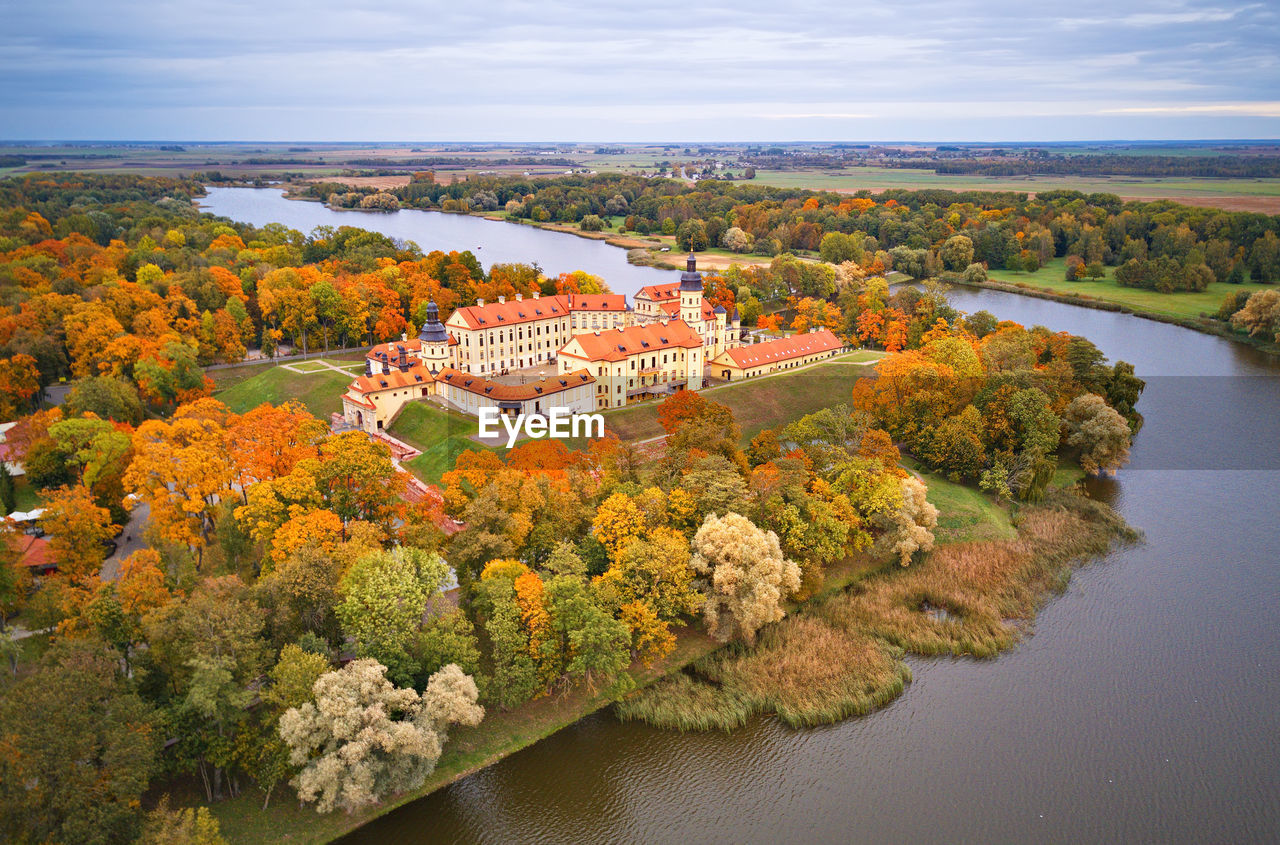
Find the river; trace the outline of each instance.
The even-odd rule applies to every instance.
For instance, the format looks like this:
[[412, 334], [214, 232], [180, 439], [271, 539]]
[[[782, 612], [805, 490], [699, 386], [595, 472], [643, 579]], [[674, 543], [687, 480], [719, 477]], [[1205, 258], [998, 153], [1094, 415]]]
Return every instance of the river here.
[[408, 209], [392, 212], [335, 211], [318, 202], [285, 200], [281, 189], [267, 188], [261, 189], [209, 187], [208, 196], [199, 200], [202, 210], [259, 226], [276, 222], [309, 234], [316, 226], [353, 226], [377, 231], [387, 236], [415, 242], [426, 251], [471, 251], [486, 269], [496, 263], [537, 263], [547, 275], [582, 270], [605, 278], [615, 292], [632, 297], [643, 286], [677, 279], [679, 273], [627, 264], [626, 251], [595, 239], [467, 215]]
[[[1272, 842], [1280, 838], [1280, 445], [1280, 362], [1252, 348], [1166, 324], [1002, 292], [956, 290], [950, 298], [958, 308], [1086, 335], [1111, 357], [1132, 362], [1150, 383], [1139, 407], [1148, 421], [1135, 442], [1131, 467], [1089, 488], [1146, 533], [1144, 544], [1120, 549], [1080, 570], [1038, 616], [1034, 635], [995, 660], [910, 659], [916, 680], [896, 702], [872, 715], [823, 728], [793, 730], [765, 717], [734, 733], [677, 734], [596, 714], [501, 762], [377, 820], [348, 837], [349, 843], [409, 842], [1014, 842]], [[356, 217], [254, 191], [252, 203], [215, 189], [208, 210], [257, 223], [279, 220], [304, 230], [339, 219], [436, 248], [433, 218], [463, 221], [490, 236], [477, 256], [539, 262], [546, 270], [587, 269], [624, 291], [625, 251], [589, 241], [469, 218], [419, 212]], [[571, 267], [557, 261], [567, 242], [611, 251], [594, 264], [570, 248]], [[503, 253], [506, 238], [520, 238], [522, 254]]]

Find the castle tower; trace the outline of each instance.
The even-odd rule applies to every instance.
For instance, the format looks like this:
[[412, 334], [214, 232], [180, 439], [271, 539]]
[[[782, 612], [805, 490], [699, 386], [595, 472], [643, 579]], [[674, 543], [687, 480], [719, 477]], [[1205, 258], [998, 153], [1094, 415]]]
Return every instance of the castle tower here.
[[705, 329], [702, 319], [703, 281], [701, 274], [696, 269], [696, 256], [691, 252], [687, 258], [687, 269], [681, 276], [679, 285], [680, 303], [680, 318], [697, 332], [700, 336], [704, 335]]
[[449, 366], [449, 334], [439, 319], [438, 308], [434, 301], [430, 301], [427, 308], [427, 317], [418, 337], [422, 344], [420, 356], [426, 367], [434, 374]]

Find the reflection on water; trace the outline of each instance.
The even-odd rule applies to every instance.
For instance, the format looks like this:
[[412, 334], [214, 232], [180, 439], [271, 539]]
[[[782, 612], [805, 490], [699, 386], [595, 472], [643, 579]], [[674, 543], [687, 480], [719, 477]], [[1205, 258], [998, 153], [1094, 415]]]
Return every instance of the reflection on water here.
[[[1280, 832], [1280, 647], [1280, 471], [1200, 466], [1274, 467], [1279, 444], [1280, 370], [1275, 359], [1242, 345], [1138, 318], [997, 292], [959, 290], [951, 295], [957, 307], [1088, 336], [1113, 359], [1128, 359], [1151, 384], [1140, 406], [1148, 421], [1134, 447], [1134, 466], [1153, 466], [1090, 482], [1087, 487], [1146, 533], [1144, 545], [1119, 550], [1083, 568], [1038, 617], [1034, 636], [996, 660], [912, 659], [916, 680], [890, 707], [864, 718], [799, 732], [763, 718], [734, 733], [677, 734], [596, 714], [497, 764], [372, 823], [349, 837], [351, 842], [661, 842], [1038, 841], [1266, 842]], [[215, 210], [260, 224], [276, 218], [303, 230], [340, 219], [434, 246], [425, 235], [399, 229], [401, 219], [464, 221], [471, 241], [484, 230], [483, 261], [527, 237], [536, 245], [503, 260], [537, 260], [548, 270], [581, 268], [604, 275], [619, 291], [623, 251], [571, 237], [449, 215], [418, 213], [357, 218], [255, 191], [254, 219], [234, 212], [245, 200], [224, 201], [214, 192]], [[611, 250], [613, 264], [551, 264], [565, 244]], [[1216, 395], [1174, 375], [1231, 379]], [[1215, 460], [1197, 462], [1176, 457], [1205, 450]]]

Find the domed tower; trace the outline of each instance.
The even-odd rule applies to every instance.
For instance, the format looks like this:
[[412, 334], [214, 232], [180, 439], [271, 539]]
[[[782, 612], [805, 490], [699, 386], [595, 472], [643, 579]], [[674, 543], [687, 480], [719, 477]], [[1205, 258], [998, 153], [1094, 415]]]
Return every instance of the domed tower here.
[[439, 318], [438, 308], [434, 301], [429, 301], [427, 308], [427, 317], [419, 335], [422, 346], [420, 356], [432, 374], [436, 374], [449, 365], [449, 335]]
[[687, 258], [687, 265], [686, 272], [682, 273], [679, 285], [680, 303], [680, 318], [701, 335], [705, 332], [702, 319], [703, 281], [701, 274], [696, 269], [696, 256], [691, 252]]

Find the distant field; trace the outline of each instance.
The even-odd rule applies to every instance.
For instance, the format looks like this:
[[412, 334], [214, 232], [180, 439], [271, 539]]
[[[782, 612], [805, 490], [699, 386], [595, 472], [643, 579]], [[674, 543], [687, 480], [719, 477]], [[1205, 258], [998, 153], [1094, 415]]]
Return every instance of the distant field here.
[[879, 192], [889, 188], [1010, 191], [1033, 193], [1040, 191], [1059, 189], [1112, 193], [1129, 198], [1151, 199], [1162, 198], [1239, 210], [1280, 213], [1280, 179], [1164, 178], [1047, 176], [1043, 177], [987, 177], [959, 174], [938, 174], [931, 170], [888, 168], [866, 166], [830, 170], [758, 171], [754, 182], [782, 187], [851, 192], [864, 189]]
[[411, 402], [406, 404], [389, 429], [390, 434], [421, 450], [421, 455], [403, 464], [426, 483], [437, 483], [443, 473], [453, 469], [459, 454], [468, 450], [482, 451], [493, 449], [469, 438], [478, 432], [477, 419], [423, 402]]
[[244, 413], [265, 402], [276, 405], [292, 399], [302, 402], [312, 414], [327, 422], [331, 413], [341, 411], [341, 396], [354, 377], [330, 369], [310, 374], [300, 374], [281, 367], [258, 366], [252, 374], [214, 395], [236, 413]]
[[993, 270], [989, 272], [990, 279], [1061, 293], [1067, 293], [1091, 297], [1128, 306], [1134, 309], [1175, 317], [1196, 317], [1203, 313], [1215, 313], [1227, 295], [1241, 290], [1252, 291], [1275, 286], [1247, 283], [1239, 285], [1212, 283], [1205, 291], [1162, 293], [1152, 290], [1122, 287], [1114, 282], [1114, 268], [1106, 267], [1106, 279], [1070, 282], [1065, 281], [1065, 258], [1055, 258], [1035, 273], [1013, 272], [1005, 270]]

